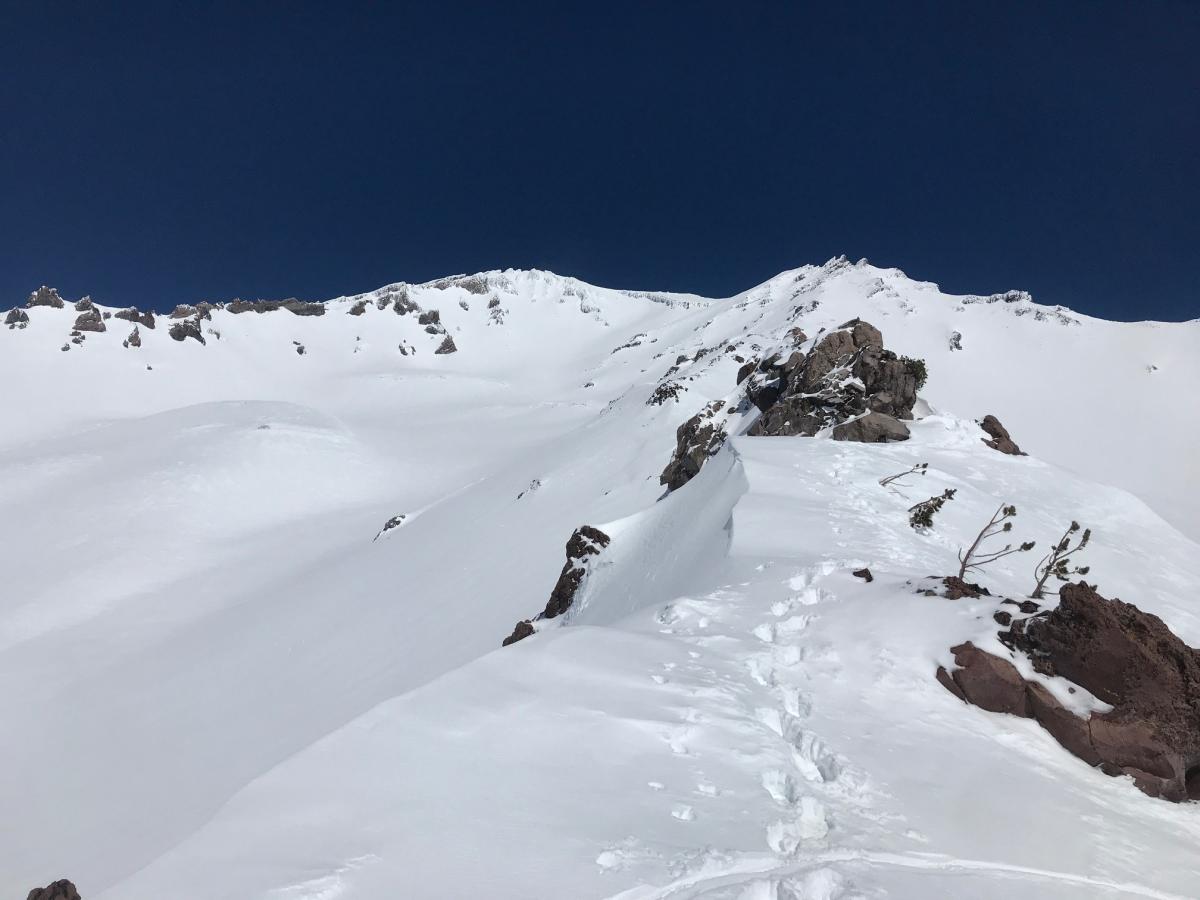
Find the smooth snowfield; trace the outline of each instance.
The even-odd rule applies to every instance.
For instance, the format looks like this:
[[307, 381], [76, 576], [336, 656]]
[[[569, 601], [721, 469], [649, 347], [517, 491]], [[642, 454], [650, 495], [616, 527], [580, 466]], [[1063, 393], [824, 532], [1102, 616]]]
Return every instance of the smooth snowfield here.
[[[335, 299], [322, 317], [214, 311], [201, 344], [142, 327], [140, 349], [121, 346], [132, 325], [120, 319], [63, 353], [76, 310], [32, 308], [27, 329], [0, 328], [0, 538], [6, 575], [0, 610], [0, 892], [11, 895], [69, 876], [87, 897], [659, 897], [1180, 896], [1197, 895], [1196, 809], [1155, 802], [1075, 761], [1033, 725], [964, 708], [931, 678], [952, 644], [988, 634], [990, 611], [915, 595], [905, 581], [953, 570], [955, 551], [1003, 500], [1018, 503], [1020, 536], [1046, 544], [1074, 517], [1095, 531], [1090, 581], [1156, 614], [1195, 646], [1196, 545], [1158, 517], [1200, 535], [1200, 415], [1188, 399], [1200, 372], [1200, 323], [1118, 325], [1007, 298], [953, 298], [895, 271], [836, 261], [787, 273], [730, 300], [606, 290], [542, 272], [507, 272]], [[814, 439], [739, 438], [682, 490], [663, 500], [659, 479], [679, 424], [709, 400], [730, 395], [738, 367], [799, 326], [812, 336], [857, 315], [879, 326], [890, 349], [928, 360], [925, 400], [937, 410], [904, 446], [852, 446]], [[572, 529], [588, 522], [614, 538], [568, 622], [500, 652], [499, 640], [545, 604]], [[931, 536], [914, 535], [903, 510], [947, 485], [960, 488]], [[969, 419], [996, 413], [1031, 457], [1010, 459], [985, 448]], [[875, 482], [919, 459], [931, 469], [899, 498]], [[1028, 592], [1033, 559], [987, 576], [993, 590]], [[424, 310], [438, 309], [444, 334], [386, 306], [401, 289]], [[847, 574], [866, 562], [878, 577], [866, 586]], [[662, 384], [678, 385], [677, 399], [647, 402]], [[433, 355], [447, 333], [459, 352]]]

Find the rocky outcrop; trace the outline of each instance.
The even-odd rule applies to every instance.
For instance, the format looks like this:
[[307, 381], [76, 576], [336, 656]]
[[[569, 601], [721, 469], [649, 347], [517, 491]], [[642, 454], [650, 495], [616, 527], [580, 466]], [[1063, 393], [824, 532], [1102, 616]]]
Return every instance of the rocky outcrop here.
[[[260, 300], [250, 301], [238, 299], [230, 302], [224, 306], [226, 311], [235, 314], [250, 312], [261, 314], [282, 309], [287, 310], [296, 315], [305, 316], [319, 316], [325, 314], [326, 308], [323, 303], [301, 301], [293, 298], [284, 300]], [[365, 310], [365, 300], [362, 306]]]
[[131, 307], [126, 309], [117, 311], [112, 315], [116, 318], [131, 322], [151, 329], [155, 329], [155, 315], [151, 312], [141, 312], [135, 307]]
[[1161, 620], [1127, 603], [1102, 597], [1090, 586], [1082, 582], [1062, 587], [1058, 608], [1016, 620], [998, 636], [1012, 651], [1026, 655], [1038, 673], [1065, 678], [1113, 708], [1107, 712], [1094, 712], [1085, 720], [1063, 707], [1041, 683], [1023, 680], [1012, 663], [967, 644], [954, 648], [956, 670], [938, 669], [938, 680], [962, 699], [988, 710], [1035, 718], [1067, 750], [1110, 775], [1130, 775], [1143, 793], [1173, 801], [1200, 799], [1200, 652], [1184, 644]]
[[501, 643], [506, 646], [534, 633], [532, 622], [556, 617], [565, 613], [572, 605], [592, 565], [593, 557], [597, 556], [612, 542], [608, 535], [592, 526], [584, 525], [576, 529], [566, 544], [566, 561], [552, 590], [544, 610], [532, 619], [518, 622], [512, 634]]
[[93, 306], [90, 306], [76, 318], [74, 325], [74, 330], [82, 332], [106, 332], [106, 326], [100, 311]]
[[842, 425], [869, 413], [876, 417], [858, 427], [843, 429], [837, 439], [861, 441], [906, 440], [908, 430], [896, 420], [911, 419], [921, 375], [917, 361], [902, 359], [884, 348], [881, 333], [871, 324], [855, 319], [824, 336], [808, 354], [795, 350], [785, 362], [768, 361], [760, 366], [760, 374], [748, 379], [747, 396], [764, 412], [749, 430], [748, 435], [814, 435], [823, 429]]
[[435, 355], [445, 355], [457, 352], [457, 348], [453, 339], [450, 335], [446, 335], [444, 339], [436, 350], [434, 351]]
[[194, 320], [187, 320], [173, 323], [170, 328], [169, 333], [170, 337], [176, 341], [182, 342], [190, 337], [201, 343], [202, 345], [206, 343], [198, 322]]
[[990, 439], [982, 439], [987, 446], [1002, 453], [1013, 455], [1026, 455], [1012, 439], [1009, 433], [996, 417], [988, 414], [979, 424], [984, 431], [988, 434]]
[[47, 287], [43, 285], [30, 295], [26, 302], [26, 307], [29, 308], [41, 306], [45, 306], [62, 309], [65, 305], [65, 302], [56, 289]]
[[63, 879], [54, 882], [47, 886], [31, 890], [27, 896], [27, 900], [82, 900], [73, 882]]
[[27, 326], [30, 320], [28, 314], [22, 309], [18, 308], [14, 308], [9, 311], [5, 317], [4, 322], [10, 329], [17, 328], [23, 328]]
[[141, 341], [139, 327], [135, 325], [129, 336], [123, 341], [123, 346], [127, 348], [132, 347], [137, 348], [141, 348]]
[[676, 448], [672, 457], [660, 476], [660, 482], [670, 490], [675, 490], [690, 481], [699, 471], [708, 458], [716, 454], [728, 436], [722, 411], [725, 407], [725, 401], [713, 401], [705, 406], [702, 410], [679, 426], [676, 433]]

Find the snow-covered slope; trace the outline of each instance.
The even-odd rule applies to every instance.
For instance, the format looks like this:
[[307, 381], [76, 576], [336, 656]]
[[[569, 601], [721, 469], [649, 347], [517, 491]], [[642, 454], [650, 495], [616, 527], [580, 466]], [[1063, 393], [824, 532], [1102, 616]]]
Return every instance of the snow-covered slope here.
[[[132, 323], [109, 317], [106, 331], [69, 343], [77, 309], [31, 308], [26, 326], [0, 330], [5, 426], [0, 431], [0, 535], [7, 586], [0, 599], [0, 804], [15, 812], [0, 829], [0, 889], [12, 894], [67, 874], [88, 897], [189, 897], [870, 896], [1192, 896], [1199, 880], [1196, 809], [1157, 803], [1071, 758], [1033, 725], [964, 708], [930, 676], [951, 645], [986, 630], [981, 608], [917, 595], [905, 582], [951, 569], [957, 547], [1003, 499], [1019, 504], [1021, 535], [1047, 542], [1073, 517], [1094, 528], [1093, 573], [1103, 588], [1158, 614], [1194, 645], [1198, 547], [1160, 518], [1200, 535], [1200, 415], [1189, 395], [1200, 374], [1200, 323], [1122, 325], [1039, 306], [1023, 295], [949, 297], [896, 271], [838, 261], [788, 272], [729, 300], [606, 290], [542, 272], [495, 272], [335, 299], [322, 316], [215, 309], [198, 324], [206, 342], [172, 339], [165, 316], [125, 348]], [[929, 416], [905, 445], [850, 445], [805, 438], [738, 438], [683, 489], [657, 503], [676, 427], [707, 401], [730, 394], [739, 365], [797, 325], [812, 335], [857, 315], [877, 325], [895, 351], [927, 359]], [[572, 528], [597, 524], [614, 538], [567, 626], [497, 651], [513, 623], [544, 604]], [[960, 490], [932, 537], [910, 531], [903, 509], [946, 485]], [[1031, 457], [1012, 459], [985, 448], [969, 419], [996, 413]], [[922, 459], [931, 469], [907, 501], [880, 488], [876, 479]], [[1028, 591], [1026, 570], [995, 573], [1000, 589]], [[847, 573], [865, 563], [878, 578], [866, 586]]]

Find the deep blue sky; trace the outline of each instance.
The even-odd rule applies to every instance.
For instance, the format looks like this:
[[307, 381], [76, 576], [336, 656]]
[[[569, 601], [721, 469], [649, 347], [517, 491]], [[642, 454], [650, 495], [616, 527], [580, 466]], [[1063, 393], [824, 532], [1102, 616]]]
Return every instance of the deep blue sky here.
[[0, 3], [0, 308], [11, 306], [42, 282], [107, 303], [163, 307], [185, 300], [295, 296], [318, 299], [404, 280], [506, 266], [547, 268], [609, 286], [730, 294], [788, 268], [841, 253], [896, 267], [960, 293], [1026, 288], [1040, 300], [1111, 318], [1200, 318], [1200, 2], [688, 3], [124, 3]]

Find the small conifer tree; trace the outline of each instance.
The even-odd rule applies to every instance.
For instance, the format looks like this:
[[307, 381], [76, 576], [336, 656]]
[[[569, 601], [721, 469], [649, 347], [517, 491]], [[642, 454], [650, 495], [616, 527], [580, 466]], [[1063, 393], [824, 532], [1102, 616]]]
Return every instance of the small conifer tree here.
[[958, 578], [963, 579], [969, 570], [981, 568], [1010, 554], [1029, 551], [1035, 546], [1035, 542], [1025, 542], [1016, 547], [1008, 543], [1001, 551], [989, 552], [982, 552], [982, 544], [990, 538], [1012, 530], [1012, 519], [1016, 517], [1017, 511], [1015, 505], [1002, 505], [979, 533], [966, 551], [960, 550], [958, 556], [960, 563]]
[[912, 506], [909, 510], [910, 514], [909, 523], [914, 530], [933, 528], [933, 516], [939, 512], [946, 502], [954, 498], [957, 489], [946, 489], [943, 494], [934, 496]]
[[1039, 563], [1035, 570], [1036, 584], [1031, 596], [1035, 599], [1041, 599], [1044, 595], [1046, 582], [1053, 576], [1060, 581], [1068, 581], [1072, 575], [1086, 575], [1091, 569], [1087, 566], [1075, 567], [1071, 566], [1071, 557], [1086, 548], [1092, 535], [1090, 529], [1085, 529], [1075, 544], [1071, 545], [1072, 537], [1080, 532], [1079, 522], [1073, 521], [1060, 540]]

